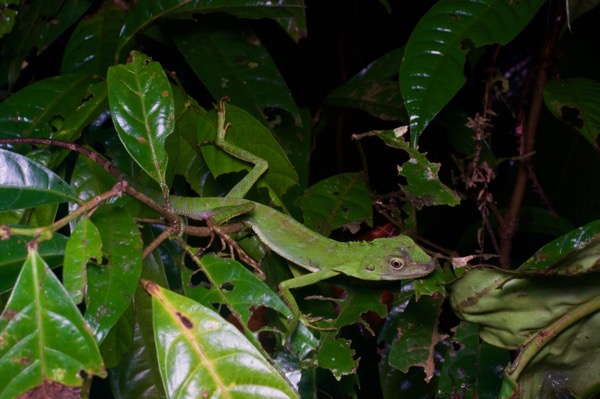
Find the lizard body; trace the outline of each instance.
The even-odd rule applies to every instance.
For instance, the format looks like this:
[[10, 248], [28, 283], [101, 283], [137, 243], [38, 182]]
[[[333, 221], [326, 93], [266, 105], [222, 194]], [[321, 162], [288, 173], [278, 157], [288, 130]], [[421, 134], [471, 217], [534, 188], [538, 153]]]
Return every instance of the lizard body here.
[[213, 218], [218, 224], [238, 215], [234, 210], [224, 216], [218, 210], [228, 210], [243, 209], [239, 214], [239, 218], [243, 223], [251, 228], [265, 245], [284, 258], [311, 272], [307, 274], [281, 282], [279, 286], [281, 296], [291, 309], [294, 315], [291, 332], [299, 316], [299, 308], [289, 289], [302, 287], [338, 275], [344, 275], [361, 280], [380, 281], [402, 280], [425, 276], [433, 271], [435, 267], [434, 259], [425, 253], [410, 237], [402, 235], [389, 238], [382, 238], [367, 242], [339, 242], [323, 236], [309, 229], [289, 216], [267, 206], [244, 199], [223, 197], [215, 198], [197, 198], [169, 196], [170, 207], [177, 213], [198, 220]]

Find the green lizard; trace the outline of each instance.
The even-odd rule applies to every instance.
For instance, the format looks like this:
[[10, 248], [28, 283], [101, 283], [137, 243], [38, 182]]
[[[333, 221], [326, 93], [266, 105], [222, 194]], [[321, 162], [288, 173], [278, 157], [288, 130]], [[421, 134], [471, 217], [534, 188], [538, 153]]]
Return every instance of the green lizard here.
[[382, 238], [369, 242], [339, 242], [325, 237], [309, 229], [292, 218], [267, 206], [243, 199], [229, 198], [197, 198], [170, 196], [169, 201], [172, 208], [176, 213], [198, 220], [212, 219], [218, 224], [238, 215], [241, 221], [252, 229], [266, 246], [287, 260], [311, 272], [279, 283], [280, 296], [292, 310], [293, 318], [290, 323], [290, 332], [293, 332], [300, 317], [300, 310], [290, 289], [299, 288], [339, 275], [343, 275], [362, 280], [382, 281], [410, 279], [424, 276], [432, 272], [435, 267], [434, 260], [415, 244], [410, 237], [402, 235], [390, 238]]

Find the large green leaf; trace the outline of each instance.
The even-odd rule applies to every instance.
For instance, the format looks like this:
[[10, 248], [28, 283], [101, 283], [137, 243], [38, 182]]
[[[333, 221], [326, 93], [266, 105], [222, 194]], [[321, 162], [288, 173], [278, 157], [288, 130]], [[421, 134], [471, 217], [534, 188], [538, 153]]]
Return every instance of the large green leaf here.
[[0, 137], [4, 138], [19, 137], [36, 137], [64, 139], [64, 137], [56, 136], [57, 131], [61, 130], [66, 119], [71, 116], [86, 99], [88, 95], [88, 86], [95, 81], [90, 75], [80, 74], [67, 74], [43, 80], [32, 84], [14, 94], [0, 104]]
[[596, 150], [600, 150], [600, 143], [599, 139], [600, 131], [600, 82], [594, 80], [581, 78], [573, 78], [569, 79], [558, 79], [547, 82], [544, 88], [544, 100], [547, 107], [555, 116], [576, 130], [589, 142], [593, 145]]
[[87, 270], [88, 276], [88, 284], [86, 294], [86, 310], [85, 317], [94, 332], [97, 341], [101, 342], [123, 313], [129, 306], [138, 285], [142, 267], [142, 243], [136, 223], [129, 214], [117, 207], [102, 207], [95, 212], [92, 220], [99, 230], [102, 241], [102, 249], [107, 259], [107, 263], [100, 265], [90, 265]]
[[[246, 25], [244, 21], [216, 18], [212, 15], [202, 19], [198, 24], [183, 25], [174, 31], [173, 41], [194, 72], [215, 98], [230, 97], [231, 103], [244, 109], [260, 120], [264, 120], [264, 115], [269, 108], [280, 108], [291, 114], [298, 126], [301, 122], [299, 112], [287, 85], [269, 53], [260, 40]], [[202, 47], [197, 45], [203, 43]]]
[[463, 72], [466, 54], [472, 49], [489, 44], [506, 44], [519, 34], [546, 1], [539, 0], [507, 1], [503, 0], [440, 0], [424, 15], [412, 32], [405, 49], [404, 58], [400, 67], [400, 87], [411, 122], [411, 146], [416, 147], [419, 138], [425, 128], [439, 111], [450, 101], [466, 81]]
[[80, 202], [75, 192], [65, 181], [48, 169], [24, 156], [0, 149], [0, 210], [5, 211], [17, 209], [30, 208], [45, 204], [58, 203], [70, 201]]
[[261, 398], [269, 397], [286, 398], [299, 398], [285, 380], [260, 353], [235, 327], [223, 319], [215, 312], [189, 299], [164, 289], [146, 280], [143, 285], [152, 296], [153, 320], [160, 368], [168, 398], [198, 397]]
[[114, 64], [115, 56], [119, 34], [126, 16], [123, 9], [112, 2], [104, 2], [101, 8], [93, 15], [80, 21], [71, 35], [63, 56], [61, 70], [63, 74], [72, 72], [105, 75], [108, 67]]
[[105, 376], [100, 354], [93, 336], [84, 321], [79, 311], [56, 277], [40, 257], [33, 244], [29, 249], [29, 254], [9, 300], [0, 318], [0, 371], [3, 377], [0, 381], [0, 398], [15, 398], [27, 392], [27, 397], [55, 396], [68, 397], [79, 391], [83, 381], [81, 371], [89, 375]]
[[283, 0], [275, 3], [269, 0], [219, 0], [215, 1], [197, 0], [186, 1], [180, 0], [149, 0], [137, 3], [129, 15], [120, 34], [119, 53], [128, 48], [135, 35], [145, 28], [159, 19], [167, 17], [186, 18], [192, 19], [197, 14], [212, 12], [219, 12], [231, 14], [244, 18], [263, 18], [268, 17], [280, 19], [280, 22], [287, 21], [291, 26], [287, 29], [293, 37], [304, 36], [305, 23], [304, 18], [304, 4], [302, 0]]
[[[12, 236], [6, 240], [0, 240], [0, 254], [3, 254], [0, 258], [0, 294], [12, 288], [28, 255], [26, 248], [26, 242], [22, 237]], [[53, 268], [62, 264], [67, 241], [67, 237], [59, 234], [53, 234], [51, 239], [40, 242], [38, 246], [38, 252], [48, 265]]]
[[508, 397], [514, 392], [518, 392], [519, 397], [528, 398], [554, 396], [558, 393], [576, 397], [586, 397], [598, 393], [598, 375], [596, 371], [600, 366], [598, 352], [599, 343], [595, 332], [600, 326], [600, 275], [597, 270], [600, 263], [600, 241], [596, 223], [568, 234], [543, 248], [519, 270], [507, 271], [489, 267], [477, 267], [466, 272], [449, 285], [451, 306], [462, 319], [480, 324], [481, 338], [494, 345], [509, 349], [521, 348], [519, 356], [508, 371], [503, 397]]
[[129, 64], [110, 67], [108, 71], [108, 96], [112, 119], [122, 142], [131, 156], [142, 168], [149, 175], [163, 187], [165, 183], [165, 174], [168, 161], [168, 157], [164, 147], [165, 140], [174, 130], [174, 106], [173, 95], [170, 84], [160, 64], [152, 61], [150, 57], [135, 51], [132, 54], [132, 60]]
[[304, 196], [297, 199], [295, 204], [303, 209], [304, 215], [303, 224], [327, 237], [335, 229], [344, 226], [355, 232], [360, 228], [360, 222], [366, 222], [370, 227], [372, 223], [372, 212], [371, 197], [362, 173], [348, 173], [333, 176], [327, 179], [322, 180], [306, 190]]

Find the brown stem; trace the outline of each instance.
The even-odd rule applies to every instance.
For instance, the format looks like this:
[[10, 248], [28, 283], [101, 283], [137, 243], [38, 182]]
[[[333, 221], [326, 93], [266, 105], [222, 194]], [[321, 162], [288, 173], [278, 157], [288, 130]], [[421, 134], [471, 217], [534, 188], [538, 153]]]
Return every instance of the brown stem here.
[[[533, 153], [537, 128], [543, 101], [543, 91], [548, 75], [548, 69], [552, 63], [553, 55], [557, 38], [564, 21], [562, 2], [554, 2], [555, 7], [552, 13], [553, 18], [546, 35], [531, 100], [531, 105], [527, 119], [522, 128], [522, 144], [520, 150], [520, 155]], [[507, 212], [499, 228], [500, 244], [500, 256], [502, 268], [510, 268], [513, 240], [518, 228], [520, 211], [527, 186], [530, 157], [525, 157], [520, 163], [517, 174], [512, 195]]]

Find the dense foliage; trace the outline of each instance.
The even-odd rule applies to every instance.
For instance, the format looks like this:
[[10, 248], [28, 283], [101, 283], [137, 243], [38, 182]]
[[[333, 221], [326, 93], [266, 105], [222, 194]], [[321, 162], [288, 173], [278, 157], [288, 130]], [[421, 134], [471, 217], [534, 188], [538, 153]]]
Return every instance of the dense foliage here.
[[[597, 1], [487, 0], [405, 2], [384, 0], [327, 2], [294, 0], [112, 0], [4, 0], [0, 25], [0, 288], [0, 398], [73, 397], [157, 398], [168, 397], [449, 397], [482, 398], [593, 397], [600, 393], [600, 274], [600, 100]], [[278, 283], [306, 272], [277, 256], [234, 219], [219, 227], [225, 234], [221, 241], [205, 224], [181, 219], [156, 193], [212, 198], [227, 194], [254, 166], [214, 146], [220, 101], [226, 111], [227, 139], [270, 165], [246, 197], [292, 215], [314, 231], [344, 242], [406, 233], [437, 259], [437, 270], [421, 279], [369, 285], [336, 278], [293, 290], [303, 316], [296, 333], [287, 330], [290, 311], [278, 294]], [[120, 172], [105, 167], [107, 158]]]

